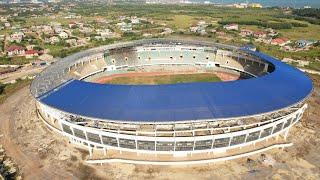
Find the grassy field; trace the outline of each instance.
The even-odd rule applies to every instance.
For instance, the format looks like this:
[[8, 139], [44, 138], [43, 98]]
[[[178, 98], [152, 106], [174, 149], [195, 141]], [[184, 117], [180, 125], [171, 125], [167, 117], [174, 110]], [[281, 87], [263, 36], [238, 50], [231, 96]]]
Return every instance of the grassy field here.
[[170, 75], [166, 75], [146, 76], [134, 76], [120, 77], [116, 77], [109, 81], [108, 81], [104, 83], [119, 84], [147, 84], [151, 85], [158, 84], [173, 84], [180, 83], [201, 82], [217, 82], [221, 81], [215, 74], [209, 73], [202, 73], [198, 74], [186, 74]]
[[320, 38], [320, 26], [318, 25], [316, 25], [308, 24], [308, 27], [296, 27], [292, 29], [285, 29], [279, 30], [279, 34], [280, 32], [283, 36], [288, 38], [292, 40], [306, 39], [310, 39], [319, 40]]
[[178, 29], [186, 29], [193, 25], [193, 24], [197, 22], [192, 16], [184, 15], [177, 15], [173, 16], [173, 21], [169, 21], [169, 24], [172, 26], [177, 28]]

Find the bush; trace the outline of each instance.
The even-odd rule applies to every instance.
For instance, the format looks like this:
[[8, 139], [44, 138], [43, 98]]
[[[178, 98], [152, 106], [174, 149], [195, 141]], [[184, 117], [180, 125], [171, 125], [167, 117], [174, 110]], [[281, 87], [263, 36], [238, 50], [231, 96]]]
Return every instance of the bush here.
[[1, 83], [0, 84], [0, 94], [3, 94], [4, 93], [5, 85]]
[[292, 11], [294, 12], [292, 12], [294, 16], [294, 18], [298, 20], [302, 20], [307, 21], [312, 24], [320, 24], [320, 9], [311, 8], [309, 9], [296, 9]]
[[[249, 21], [243, 20], [226, 20], [224, 21], [220, 21], [217, 23], [224, 25], [232, 23], [236, 23], [242, 25], [253, 25], [260, 26], [268, 28], [279, 29], [290, 29], [294, 26], [293, 25], [292, 23], [284, 22], [272, 22], [272, 23], [260, 21], [255, 21], [247, 20]], [[300, 23], [298, 24], [302, 26], [302, 23]]]
[[308, 24], [296, 22], [291, 22], [292, 26], [295, 27], [308, 27]]
[[318, 8], [310, 8], [308, 9], [295, 9], [293, 10], [293, 14], [296, 15], [304, 17], [312, 17], [318, 19], [320, 19], [320, 9]]

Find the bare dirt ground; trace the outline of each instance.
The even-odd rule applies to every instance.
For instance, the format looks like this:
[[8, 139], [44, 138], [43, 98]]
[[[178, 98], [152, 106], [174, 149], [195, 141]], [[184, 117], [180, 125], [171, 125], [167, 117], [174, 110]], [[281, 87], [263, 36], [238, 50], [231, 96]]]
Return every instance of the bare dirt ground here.
[[22, 89], [11, 96], [0, 106], [0, 136], [0, 142], [6, 150], [7, 155], [11, 157], [18, 165], [22, 174], [25, 179], [189, 179], [300, 179], [320, 179], [320, 118], [320, 76], [312, 76], [315, 87], [314, 92], [308, 101], [309, 107], [308, 111], [304, 116], [303, 120], [290, 131], [288, 139], [295, 144], [291, 147], [283, 150], [277, 149], [253, 156], [249, 157], [250, 159], [245, 158], [217, 164], [209, 164], [198, 166], [185, 166], [181, 167], [171, 166], [134, 165], [130, 164], [109, 164], [90, 166], [83, 163], [87, 156], [87, 152], [75, 148], [68, 143], [68, 141], [56, 134], [47, 130], [45, 126], [37, 116], [35, 110], [35, 102], [29, 92], [28, 87]]
[[35, 106], [35, 101], [29, 91], [29, 87], [25, 87], [8, 98], [0, 107], [0, 117], [1, 121], [0, 126], [0, 134], [4, 135], [0, 139], [0, 141], [6, 151], [7, 155], [13, 158], [13, 159], [18, 165], [23, 177], [26, 179], [84, 179], [90, 178], [95, 175], [90, 171], [94, 171], [94, 169], [81, 163], [82, 154], [81, 151], [71, 147], [66, 140], [49, 131], [36, 115]]

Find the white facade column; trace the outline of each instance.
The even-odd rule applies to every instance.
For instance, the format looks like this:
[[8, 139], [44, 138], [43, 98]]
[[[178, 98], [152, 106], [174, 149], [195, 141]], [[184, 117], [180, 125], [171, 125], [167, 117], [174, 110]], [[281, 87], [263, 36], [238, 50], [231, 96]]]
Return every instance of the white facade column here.
[[[61, 131], [63, 131], [62, 124], [60, 120], [58, 118], [57, 120], [60, 127]], [[70, 129], [72, 129], [71, 126]], [[72, 132], [73, 134], [73, 129]]]
[[288, 127], [284, 134], [284, 139], [287, 140], [287, 138], [289, 131], [290, 127], [289, 129]]
[[213, 149], [215, 140], [213, 137], [211, 147], [211, 151], [213, 154]]
[[89, 143], [88, 146], [89, 156], [92, 157], [93, 153], [92, 147], [91, 147]]

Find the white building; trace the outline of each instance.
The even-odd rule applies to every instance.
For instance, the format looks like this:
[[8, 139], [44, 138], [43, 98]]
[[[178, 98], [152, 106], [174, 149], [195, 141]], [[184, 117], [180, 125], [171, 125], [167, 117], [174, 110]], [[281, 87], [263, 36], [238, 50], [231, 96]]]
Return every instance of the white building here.
[[223, 26], [224, 29], [229, 30], [239, 30], [239, 25], [234, 23], [230, 24], [228, 24]]
[[69, 35], [65, 32], [63, 31], [58, 34], [61, 39], [65, 39], [69, 37]]
[[17, 32], [15, 32], [10, 35], [9, 40], [11, 42], [21, 42], [25, 36], [25, 34], [23, 32], [19, 31]]
[[51, 44], [55, 44], [60, 42], [60, 40], [57, 36], [54, 36], [50, 37], [50, 42]]
[[131, 32], [132, 30], [132, 24], [130, 23], [122, 23], [120, 27], [120, 30], [123, 32]]
[[115, 37], [115, 33], [113, 32], [109, 29], [105, 29], [103, 30], [97, 31], [100, 35], [102, 38], [114, 38]]
[[132, 17], [131, 19], [131, 23], [134, 24], [139, 24], [140, 23], [140, 19], [136, 17]]

